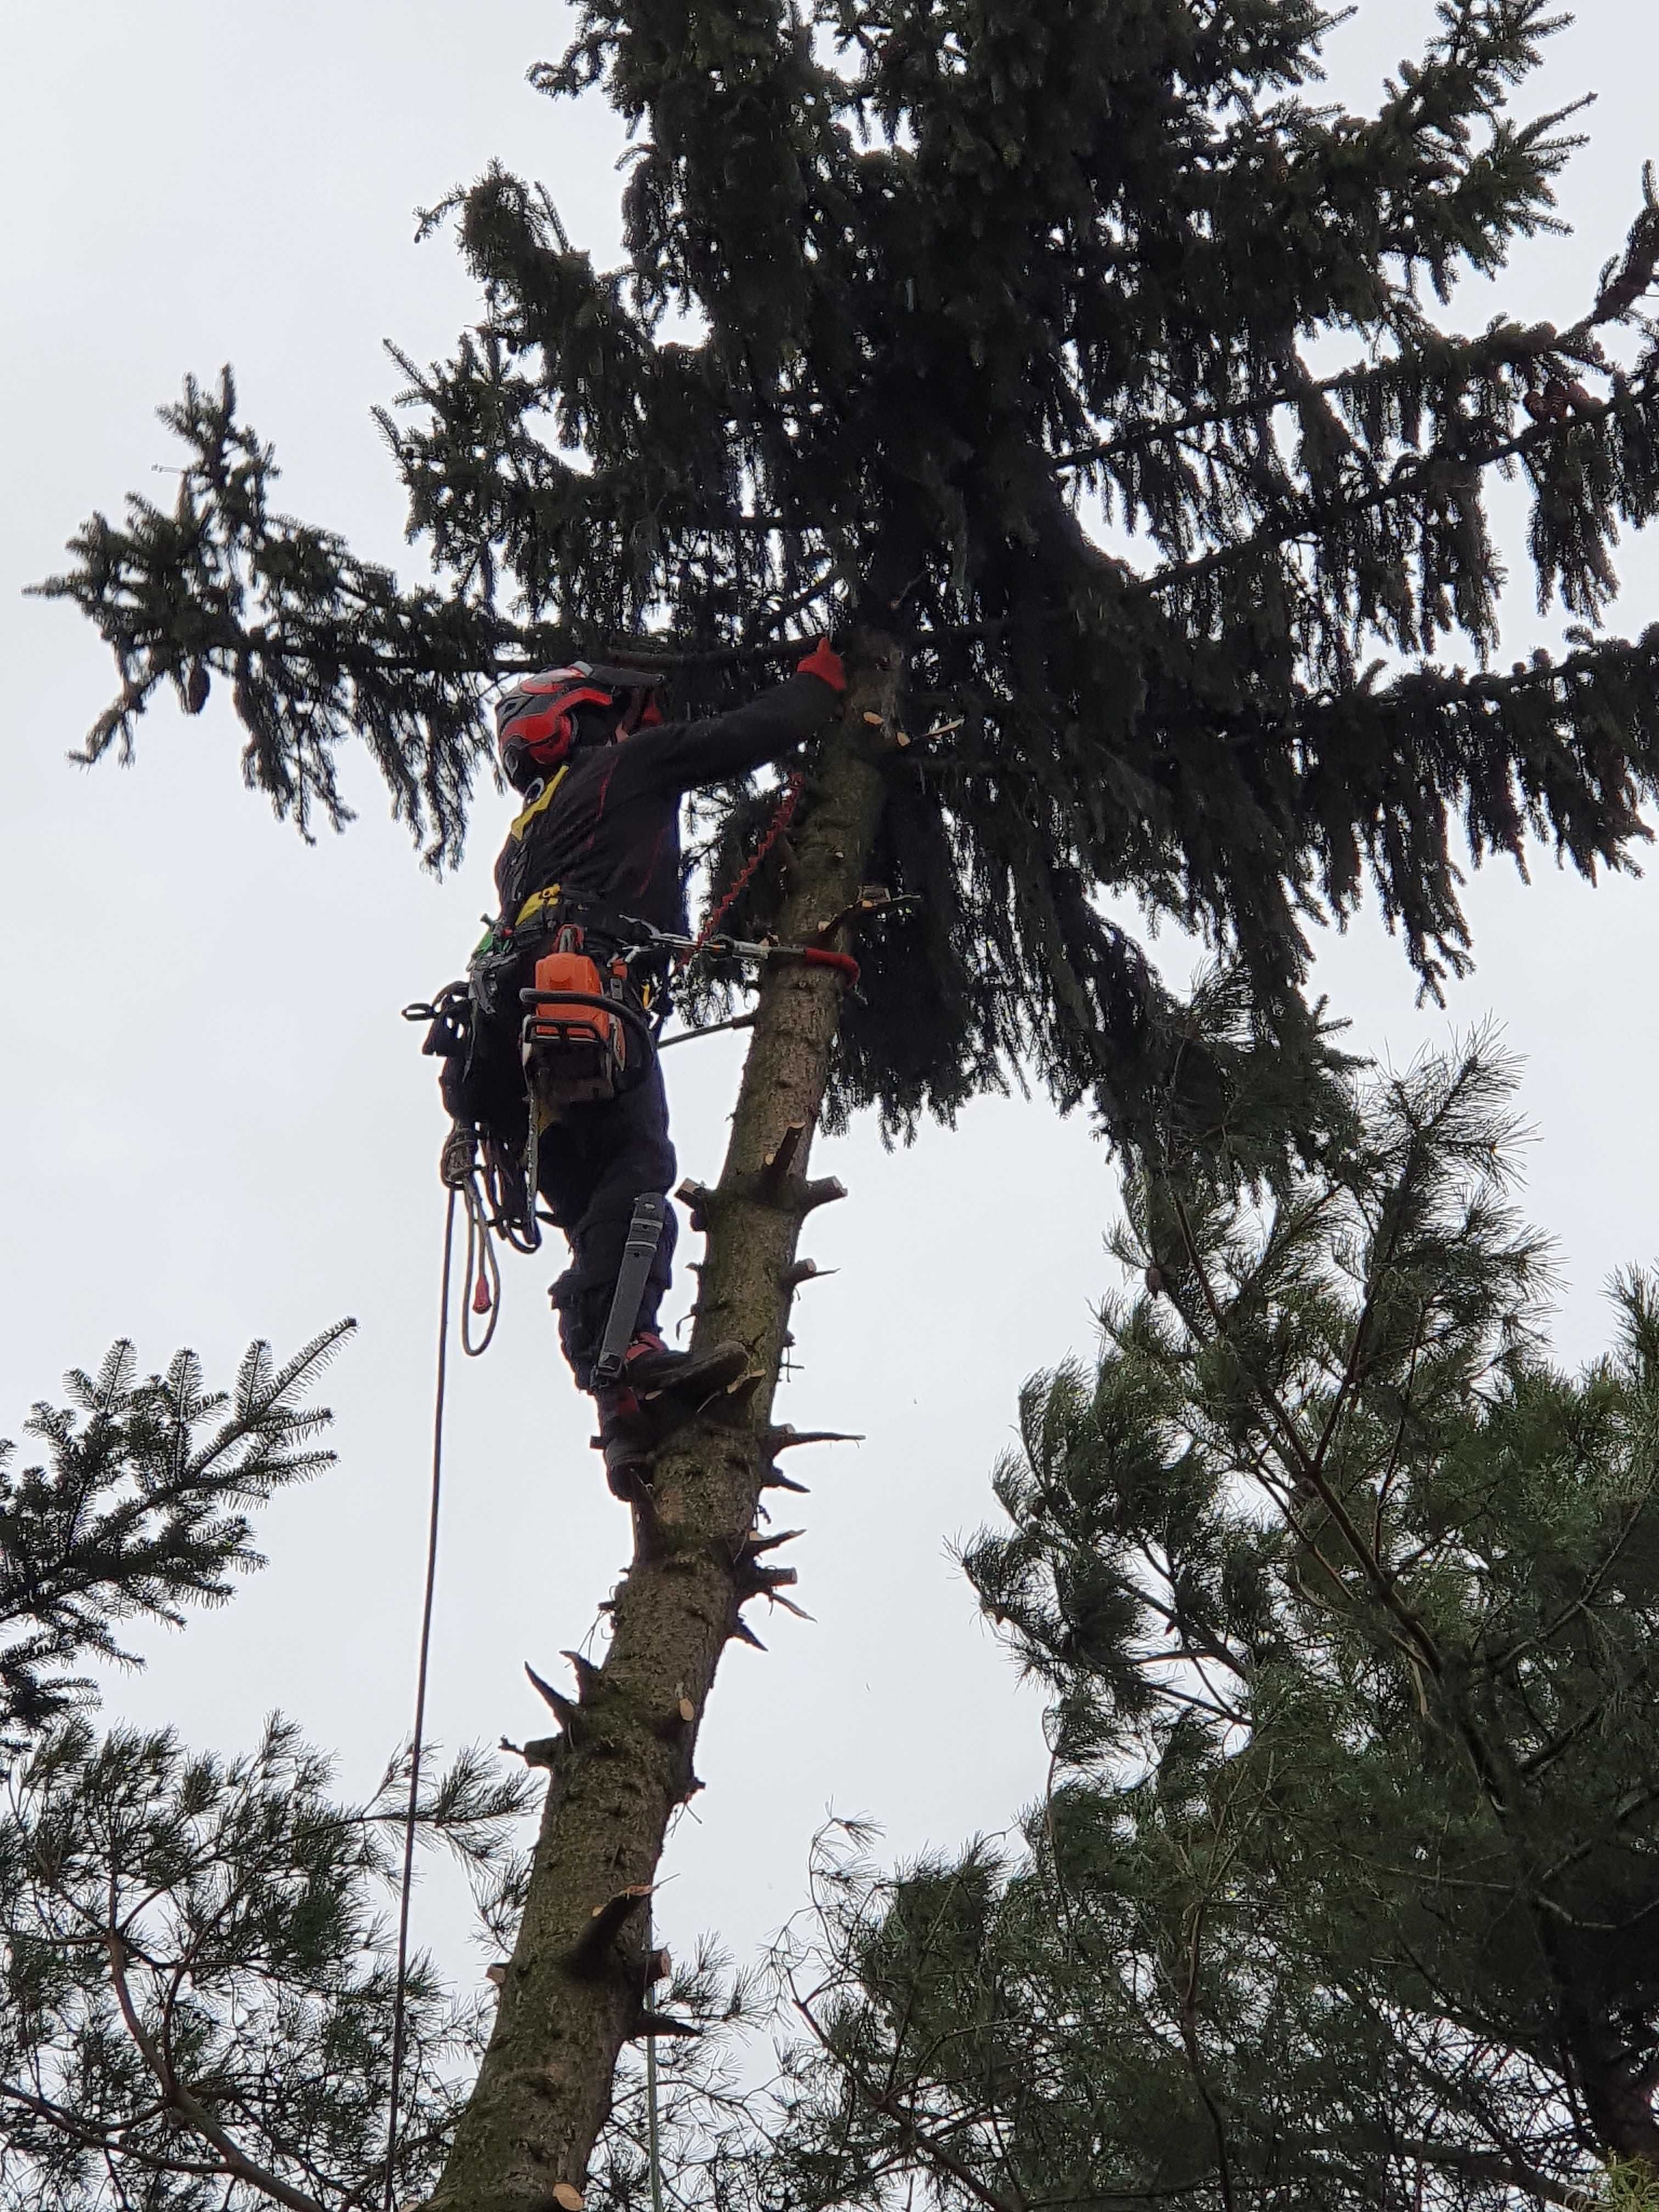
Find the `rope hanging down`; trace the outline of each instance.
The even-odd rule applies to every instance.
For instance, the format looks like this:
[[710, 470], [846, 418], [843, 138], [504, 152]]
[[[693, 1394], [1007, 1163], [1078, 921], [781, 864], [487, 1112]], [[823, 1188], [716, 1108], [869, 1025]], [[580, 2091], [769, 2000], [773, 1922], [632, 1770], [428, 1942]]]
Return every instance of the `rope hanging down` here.
[[[442, 1261], [428, 1546], [410, 1762], [410, 1786], [405, 1820], [398, 1938], [383, 2212], [393, 2212], [395, 2163], [399, 2127], [399, 2104], [405, 2051], [405, 2017], [411, 1887], [434, 1597], [441, 1487], [442, 1449], [457, 1188], [453, 1183], [448, 1193]], [[469, 1202], [469, 1236], [472, 1226], [472, 1211]]]
[[[464, 1283], [467, 1293], [461, 1311], [462, 1348], [468, 1358], [478, 1358], [489, 1347], [500, 1315], [501, 1283], [499, 1261], [490, 1235], [489, 1212], [476, 1170], [463, 1188], [466, 1219], [466, 1242]], [[475, 1334], [477, 1317], [489, 1316], [481, 1334]]]

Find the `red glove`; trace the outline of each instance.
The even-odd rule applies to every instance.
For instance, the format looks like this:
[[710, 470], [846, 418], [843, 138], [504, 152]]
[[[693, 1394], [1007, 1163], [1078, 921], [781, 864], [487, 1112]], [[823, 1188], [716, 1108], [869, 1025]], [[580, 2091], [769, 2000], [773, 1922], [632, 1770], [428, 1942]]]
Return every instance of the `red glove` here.
[[843, 663], [826, 637], [823, 637], [811, 653], [798, 664], [797, 672], [810, 674], [820, 679], [838, 694], [845, 693], [847, 678]]

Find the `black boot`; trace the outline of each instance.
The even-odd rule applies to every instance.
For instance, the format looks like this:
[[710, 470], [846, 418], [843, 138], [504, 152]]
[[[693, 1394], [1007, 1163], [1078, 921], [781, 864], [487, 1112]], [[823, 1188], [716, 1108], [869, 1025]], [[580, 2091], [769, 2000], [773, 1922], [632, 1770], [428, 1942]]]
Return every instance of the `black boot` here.
[[600, 1431], [592, 1442], [602, 1452], [607, 1484], [614, 1496], [631, 1501], [648, 1486], [654, 1449], [659, 1431], [634, 1392], [626, 1389], [601, 1389], [594, 1393]]
[[669, 1349], [653, 1332], [641, 1332], [628, 1348], [620, 1387], [643, 1400], [669, 1392], [682, 1399], [689, 1395], [707, 1396], [729, 1387], [743, 1375], [750, 1363], [744, 1346], [728, 1340], [696, 1354]]
[[743, 1346], [729, 1340], [696, 1356], [668, 1349], [653, 1333], [642, 1333], [629, 1348], [620, 1383], [598, 1389], [594, 1393], [600, 1429], [595, 1442], [603, 1453], [608, 1486], [620, 1498], [633, 1499], [649, 1484], [654, 1450], [691, 1416], [698, 1404], [736, 1382], [750, 1364]]

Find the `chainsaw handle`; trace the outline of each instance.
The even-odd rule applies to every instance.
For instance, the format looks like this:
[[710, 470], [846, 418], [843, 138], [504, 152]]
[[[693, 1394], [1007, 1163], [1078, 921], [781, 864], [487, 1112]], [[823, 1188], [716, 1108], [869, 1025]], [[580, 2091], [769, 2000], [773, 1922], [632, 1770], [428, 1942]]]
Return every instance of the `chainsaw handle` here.
[[532, 1010], [538, 1006], [556, 1005], [592, 1009], [608, 1014], [621, 1022], [641, 1044], [648, 1058], [655, 1051], [655, 1040], [647, 1023], [624, 1003], [599, 994], [566, 991], [542, 991], [525, 988], [519, 992], [520, 1004]]

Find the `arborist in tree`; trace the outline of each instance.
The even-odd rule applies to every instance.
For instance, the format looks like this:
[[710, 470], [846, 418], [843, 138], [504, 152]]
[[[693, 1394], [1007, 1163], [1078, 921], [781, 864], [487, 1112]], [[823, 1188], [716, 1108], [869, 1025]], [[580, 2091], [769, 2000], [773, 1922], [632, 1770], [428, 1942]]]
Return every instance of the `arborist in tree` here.
[[668, 954], [659, 940], [685, 930], [679, 816], [684, 794], [779, 760], [835, 716], [847, 682], [841, 659], [824, 639], [787, 681], [731, 714], [690, 721], [664, 720], [654, 696], [661, 678], [643, 670], [580, 663], [515, 680], [495, 707], [501, 768], [523, 803], [495, 868], [500, 912], [470, 964], [468, 981], [443, 994], [427, 1048], [445, 1055], [444, 1097], [458, 1126], [446, 1152], [445, 1178], [465, 1182], [479, 1139], [493, 1222], [524, 1249], [538, 1244], [536, 1193], [570, 1245], [571, 1266], [551, 1287], [563, 1350], [579, 1387], [596, 1395], [608, 1478], [619, 1494], [629, 1495], [654, 1437], [649, 1401], [702, 1397], [736, 1381], [748, 1363], [744, 1346], [725, 1342], [696, 1357], [666, 1347], [657, 1330], [659, 1307], [671, 1283], [676, 1225], [667, 1200], [677, 1170], [653, 1033], [663, 1007]]

